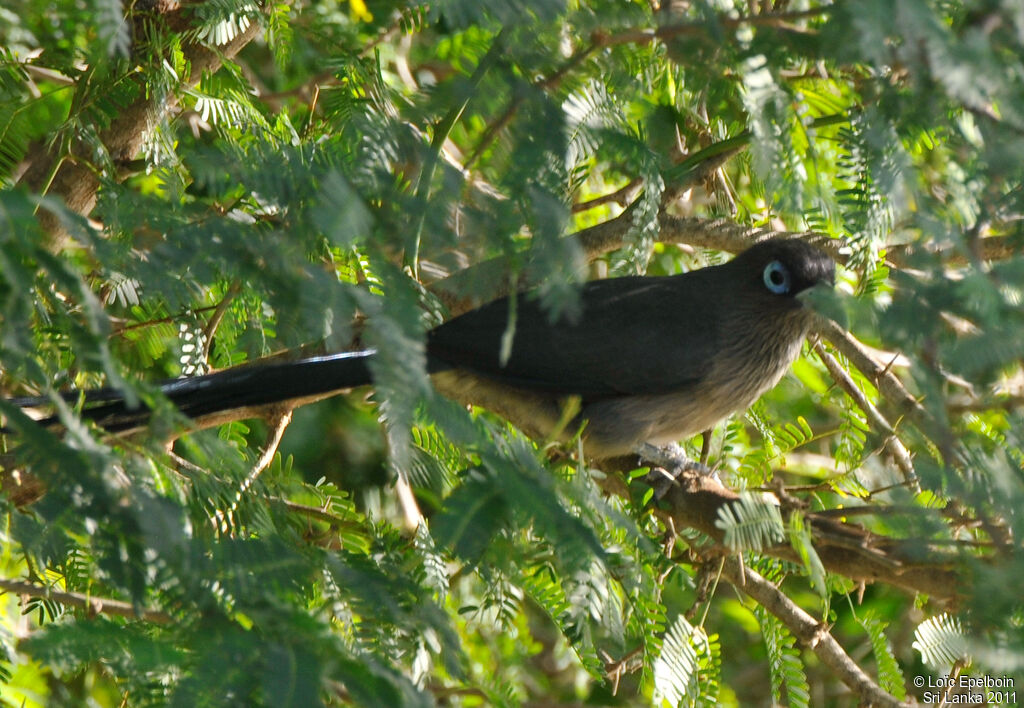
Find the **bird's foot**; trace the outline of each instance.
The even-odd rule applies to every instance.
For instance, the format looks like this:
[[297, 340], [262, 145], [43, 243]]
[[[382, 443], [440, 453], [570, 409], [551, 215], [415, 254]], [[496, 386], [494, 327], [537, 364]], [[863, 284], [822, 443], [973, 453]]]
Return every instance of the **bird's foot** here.
[[651, 469], [644, 479], [646, 483], [650, 485], [654, 491], [656, 501], [662, 500], [671, 488], [678, 485], [680, 477], [688, 472], [711, 477], [717, 477], [716, 473], [700, 462], [689, 459], [681, 447], [674, 444], [660, 447], [647, 443], [642, 443], [633, 450], [644, 461], [651, 465]]

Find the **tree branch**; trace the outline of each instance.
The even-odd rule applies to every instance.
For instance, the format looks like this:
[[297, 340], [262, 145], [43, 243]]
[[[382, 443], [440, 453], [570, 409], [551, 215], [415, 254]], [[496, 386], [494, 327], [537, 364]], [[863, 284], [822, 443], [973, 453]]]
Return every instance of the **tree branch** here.
[[63, 591], [22, 581], [0, 578], [0, 589], [26, 597], [35, 597], [54, 601], [61, 604], [86, 610], [90, 617], [99, 614], [111, 615], [135, 619], [140, 619], [159, 624], [167, 624], [173, 621], [172, 616], [165, 612], [147, 609], [138, 610], [130, 603], [73, 592]]
[[858, 387], [846, 371], [832, 355], [828, 353], [820, 342], [815, 342], [814, 350], [835, 381], [863, 412], [872, 426], [882, 431], [885, 436], [884, 444], [903, 473], [904, 479], [915, 491], [920, 491], [919, 481], [909, 452], [897, 436], [895, 430]]
[[[39, 150], [29, 157], [27, 167], [19, 182], [33, 191], [60, 197], [71, 211], [87, 216], [95, 206], [100, 183], [100, 172], [94, 164], [89, 145], [72, 145], [70, 154], [61, 154], [59, 144], [50, 151]], [[121, 110], [108, 127], [100, 132], [99, 138], [114, 163], [132, 160], [139, 152], [145, 138], [161, 115], [177, 103], [177, 97], [173, 91], [162, 97], [158, 92], [146, 91], [140, 82], [136, 100]], [[182, 49], [186, 66], [190, 67], [191, 73], [182, 79], [182, 86], [196, 86], [204, 74], [216, 71], [224, 61], [233, 57], [259, 33], [260, 23], [252, 20], [246, 28], [227, 43], [215, 49], [193, 41], [183, 43]], [[68, 237], [52, 214], [40, 212], [40, 221], [51, 238], [49, 248], [56, 252], [65, 246]], [[190, 8], [181, 8], [170, 11], [162, 16], [168, 26], [183, 31], [191, 27]], [[142, 81], [133, 77], [124, 80]]]
[[862, 705], [880, 706], [896, 708], [912, 705], [900, 701], [885, 691], [867, 674], [855, 662], [829, 632], [827, 627], [816, 620], [763, 577], [751, 569], [743, 567], [734, 556], [727, 557], [722, 567], [722, 574], [731, 583], [781, 621], [802, 644], [811, 649], [824, 665], [859, 697]]
[[884, 366], [876, 361], [863, 345], [845, 329], [833, 321], [823, 318], [817, 330], [818, 334], [827, 340], [876, 387], [883, 396], [894, 403], [899, 415], [910, 415], [915, 421], [924, 422], [928, 416], [926, 409], [907, 390], [900, 379], [893, 373], [890, 366]]
[[[814, 533], [814, 547], [825, 568], [829, 571], [858, 582], [880, 582], [914, 593], [924, 593], [939, 604], [956, 606], [967, 591], [967, 573], [959, 571], [959, 555], [923, 551], [924, 545], [879, 536], [860, 527], [807, 513]], [[678, 532], [688, 529], [698, 530], [720, 545], [724, 542], [724, 534], [715, 524], [723, 507], [736, 501], [740, 496], [709, 476], [685, 470], [665, 493], [653, 513]], [[630, 491], [620, 474], [636, 467], [636, 457], [602, 461], [599, 468], [608, 474], [595, 480], [605, 492], [629, 499]], [[777, 545], [763, 549], [765, 554], [802, 565], [798, 554], [790, 545]]]
[[[951, 247], [935, 251], [928, 240], [909, 244], [890, 246], [886, 248], [885, 255], [887, 261], [897, 266], [906, 266], [913, 262], [914, 256], [926, 250], [941, 257], [944, 264], [952, 266], [961, 266], [970, 263], [970, 256], [964, 251]], [[1019, 254], [1021, 240], [1019, 236], [990, 236], [977, 239], [975, 257], [981, 260], [992, 261], [1006, 260]]]
[[257, 462], [238, 490], [235, 502], [232, 507], [233, 512], [244, 495], [266, 468], [271, 464], [278, 449], [284, 433], [292, 419], [293, 408], [286, 406], [281, 408], [279, 403], [279, 410], [270, 420], [270, 429], [267, 442], [264, 450]]

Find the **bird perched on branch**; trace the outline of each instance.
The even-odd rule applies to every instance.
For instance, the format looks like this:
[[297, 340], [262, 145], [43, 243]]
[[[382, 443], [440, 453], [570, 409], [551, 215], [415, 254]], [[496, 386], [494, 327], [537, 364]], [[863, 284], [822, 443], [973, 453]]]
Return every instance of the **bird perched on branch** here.
[[[834, 261], [821, 250], [799, 239], [773, 239], [754, 245], [727, 263], [672, 276], [616, 278], [589, 282], [582, 287], [578, 317], [552, 320], [535, 299], [519, 296], [513, 309], [510, 298], [502, 298], [447, 321], [426, 334], [427, 368], [438, 391], [459, 401], [489, 408], [534, 436], [572, 435], [581, 429], [585, 452], [594, 459], [630, 454], [644, 444], [664, 445], [706, 430], [725, 417], [748, 406], [779, 381], [798, 354], [815, 316], [802, 297], [813, 288], [834, 284]], [[184, 415], [197, 420], [214, 414], [304, 398], [373, 383], [368, 363], [376, 352], [364, 350], [274, 364], [245, 366], [162, 384], [161, 391]], [[146, 407], [130, 408], [119, 392], [108, 389], [84, 393], [83, 415], [113, 433], [143, 427], [150, 416]], [[47, 399], [19, 399], [22, 405], [38, 405]], [[566, 403], [577, 411], [566, 422]]]

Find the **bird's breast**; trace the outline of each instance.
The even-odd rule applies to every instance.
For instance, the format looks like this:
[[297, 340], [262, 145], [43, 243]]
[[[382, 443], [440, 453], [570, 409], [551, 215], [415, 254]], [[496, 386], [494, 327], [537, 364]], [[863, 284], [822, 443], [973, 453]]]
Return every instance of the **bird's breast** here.
[[813, 318], [808, 310], [801, 308], [767, 318], [749, 326], [731, 328], [723, 339], [721, 349], [706, 380], [708, 397], [727, 400], [735, 404], [734, 411], [748, 407], [764, 393], [774, 387], [799, 355]]
[[687, 438], [711, 428], [723, 419], [750, 406], [763, 394], [775, 386], [798, 356], [812, 320], [807, 312], [793, 311], [783, 316], [768, 318], [755, 325], [726, 329], [728, 335], [721, 339], [720, 348], [709, 371], [698, 381], [676, 391], [608, 400], [589, 405], [584, 413], [588, 418], [589, 447], [604, 454], [623, 454], [641, 442], [661, 445]]

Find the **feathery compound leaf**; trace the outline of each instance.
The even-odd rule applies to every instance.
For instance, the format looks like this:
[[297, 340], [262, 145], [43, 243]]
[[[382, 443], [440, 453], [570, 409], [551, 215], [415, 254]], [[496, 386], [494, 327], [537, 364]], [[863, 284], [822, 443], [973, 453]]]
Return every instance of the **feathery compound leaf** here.
[[748, 418], [753, 421], [764, 439], [763, 444], [750, 450], [740, 463], [739, 475], [750, 485], [762, 485], [771, 477], [773, 464], [787, 453], [806, 444], [814, 439], [814, 434], [807, 420], [802, 416], [798, 416], [796, 422], [789, 422], [782, 426], [769, 427], [766, 422], [757, 413], [756, 409], [752, 409], [746, 413]]
[[811, 530], [802, 513], [795, 511], [789, 516], [789, 536], [792, 547], [796, 550], [810, 578], [811, 587], [815, 590], [823, 600], [827, 600], [828, 592], [825, 569], [813, 545], [813, 539]]
[[772, 682], [772, 691], [775, 703], [790, 706], [790, 708], [806, 708], [809, 704], [810, 690], [804, 670], [800, 651], [796, 646], [796, 641], [781, 621], [759, 606], [754, 611], [760, 624], [767, 651]]
[[6, 180], [24, 156], [30, 139], [31, 117], [25, 106], [12, 101], [5, 101], [5, 105], [0, 105], [0, 179]]
[[696, 632], [684, 616], [679, 614], [668, 628], [661, 646], [661, 650], [653, 665], [654, 692], [656, 699], [667, 700], [672, 706], [677, 705], [685, 698], [698, 692], [695, 683], [699, 667], [697, 654], [690, 640]]
[[885, 632], [888, 624], [877, 617], [874, 611], [869, 611], [862, 614], [859, 618], [859, 622], [867, 632], [871, 640], [872, 650], [878, 670], [879, 683], [884, 690], [902, 701], [906, 696], [906, 691], [904, 677]]
[[468, 466], [467, 459], [463, 452], [446, 438], [435, 426], [412, 428], [412, 442], [413, 446], [408, 473], [410, 482], [419, 487], [425, 488], [439, 494], [455, 482], [454, 474]]
[[947, 669], [953, 664], [968, 656], [966, 636], [958, 619], [954, 616], [944, 613], [923, 621], [915, 631], [915, 640], [912, 645], [921, 655], [923, 661], [929, 666], [937, 670]]
[[715, 525], [725, 533], [724, 543], [732, 550], [759, 550], [785, 541], [786, 535], [778, 503], [772, 495], [743, 492], [737, 500], [721, 507]]
[[92, 0], [91, 3], [93, 12], [92, 16], [96, 23], [100, 41], [106, 45], [108, 55], [128, 56], [131, 48], [131, 35], [129, 26], [124, 17], [124, 7], [121, 0]]
[[693, 704], [699, 708], [711, 708], [720, 705], [720, 692], [722, 661], [722, 657], [720, 640], [717, 634], [708, 635], [704, 634], [703, 628], [695, 628], [693, 642], [696, 648], [699, 667], [696, 681], [700, 692]]
[[229, 43], [246, 30], [252, 22], [257, 21], [260, 11], [258, 7], [248, 0], [211, 0], [198, 6], [195, 10], [202, 23], [194, 33], [199, 40], [215, 46], [222, 46]]
[[840, 422], [838, 443], [834, 455], [836, 462], [840, 464], [849, 472], [858, 469], [862, 462], [867, 442], [867, 434], [870, 430], [864, 413], [857, 407], [850, 405], [842, 405], [840, 409]]

